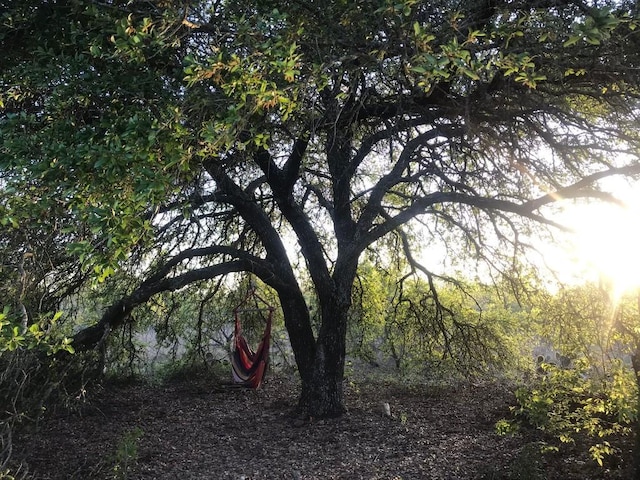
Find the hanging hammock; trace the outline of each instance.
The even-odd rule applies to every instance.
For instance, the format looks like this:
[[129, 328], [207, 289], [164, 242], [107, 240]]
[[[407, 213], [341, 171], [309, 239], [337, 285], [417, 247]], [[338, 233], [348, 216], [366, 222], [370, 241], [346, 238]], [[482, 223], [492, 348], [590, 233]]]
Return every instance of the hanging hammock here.
[[[234, 383], [255, 389], [259, 388], [263, 379], [268, 361], [270, 342], [272, 319], [274, 308], [270, 305], [255, 292], [255, 287], [251, 287], [244, 300], [233, 311], [235, 324], [231, 355], [231, 364]], [[266, 312], [265, 328], [262, 338], [255, 352], [249, 345], [242, 333], [241, 320], [241, 315], [247, 312], [258, 312], [262, 314]], [[251, 296], [254, 300], [256, 308], [244, 308]], [[261, 308], [258, 303], [263, 304]]]

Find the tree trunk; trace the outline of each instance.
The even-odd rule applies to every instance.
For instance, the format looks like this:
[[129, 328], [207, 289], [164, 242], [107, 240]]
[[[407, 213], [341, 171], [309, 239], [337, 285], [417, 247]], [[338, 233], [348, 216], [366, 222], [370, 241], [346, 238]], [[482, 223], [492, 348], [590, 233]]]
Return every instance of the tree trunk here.
[[303, 412], [310, 418], [338, 417], [345, 412], [343, 389], [345, 359], [347, 318], [350, 305], [340, 302], [334, 297], [332, 302], [321, 306], [322, 312], [322, 324], [316, 341], [314, 362], [311, 371], [306, 374], [301, 373], [302, 389], [299, 405]]
[[314, 364], [316, 344], [312, 329], [308, 307], [301, 292], [297, 290], [292, 289], [279, 291], [280, 302], [283, 312], [284, 319], [290, 342], [295, 358], [296, 363], [303, 385], [311, 379]]

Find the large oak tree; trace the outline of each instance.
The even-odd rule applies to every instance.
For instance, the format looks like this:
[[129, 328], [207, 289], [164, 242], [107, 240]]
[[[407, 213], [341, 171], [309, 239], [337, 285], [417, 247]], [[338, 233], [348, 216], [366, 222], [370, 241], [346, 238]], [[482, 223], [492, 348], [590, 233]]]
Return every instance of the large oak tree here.
[[[5, 244], [46, 264], [46, 254], [37, 244], [42, 229], [84, 266], [65, 290], [65, 276], [56, 276], [57, 292], [70, 292], [92, 273], [106, 283], [117, 269], [132, 264], [140, 281], [104, 312], [100, 321], [75, 335], [76, 349], [94, 347], [113, 329], [131, 320], [131, 312], [154, 295], [236, 272], [251, 272], [277, 292], [302, 382], [300, 405], [312, 416], [339, 415], [343, 410], [345, 339], [353, 286], [362, 253], [390, 235], [397, 235], [410, 264], [431, 278], [436, 274], [417, 264], [404, 230], [419, 222], [426, 248], [437, 239], [449, 240], [499, 271], [508, 272], [511, 259], [523, 254], [531, 225], [557, 226], [544, 208], [561, 198], [611, 198], [598, 187], [606, 176], [639, 174], [638, 96], [639, 40], [634, 2], [487, 0], [363, 0], [163, 1], [76, 0], [10, 1], [3, 1], [0, 68], [0, 216]], [[319, 303], [320, 327], [314, 330], [299, 276], [305, 268]], [[303, 265], [285, 245], [295, 238]]]

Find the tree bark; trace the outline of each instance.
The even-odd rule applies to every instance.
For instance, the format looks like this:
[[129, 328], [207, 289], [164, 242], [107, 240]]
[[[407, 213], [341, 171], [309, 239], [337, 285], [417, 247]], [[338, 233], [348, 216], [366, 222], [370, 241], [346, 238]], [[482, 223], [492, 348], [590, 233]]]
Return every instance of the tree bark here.
[[358, 255], [351, 254], [344, 257], [338, 257], [332, 279], [332, 284], [330, 288], [316, 288], [320, 304], [321, 314], [321, 326], [317, 336], [312, 371], [307, 375], [302, 376], [302, 388], [300, 400], [300, 408], [311, 418], [317, 418], [336, 417], [342, 415], [345, 410], [343, 385], [346, 350], [346, 335], [349, 313], [352, 301], [351, 295], [358, 261]]
[[347, 319], [349, 306], [334, 301], [322, 306], [322, 325], [316, 342], [314, 359], [311, 372], [307, 375], [301, 375], [302, 381], [302, 388], [299, 406], [308, 417], [315, 418], [337, 417], [345, 412], [343, 387], [346, 344], [346, 333]]
[[303, 385], [309, 382], [312, 376], [314, 362], [316, 350], [316, 344], [312, 329], [308, 307], [299, 289], [296, 291], [284, 290], [278, 292], [281, 306], [283, 313], [285, 325], [301, 379]]

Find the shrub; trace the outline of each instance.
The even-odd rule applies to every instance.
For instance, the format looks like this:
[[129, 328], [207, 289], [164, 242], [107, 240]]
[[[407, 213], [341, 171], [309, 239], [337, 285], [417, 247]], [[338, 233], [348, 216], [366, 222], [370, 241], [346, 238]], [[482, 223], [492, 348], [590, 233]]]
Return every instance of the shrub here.
[[55, 324], [62, 314], [58, 313], [42, 319], [42, 323], [34, 323], [26, 328], [17, 320], [18, 316], [12, 315], [9, 308], [5, 306], [0, 313], [0, 403], [3, 407], [0, 413], [0, 470], [7, 479], [12, 476], [7, 468], [12, 455], [12, 438], [15, 427], [26, 419], [36, 418], [45, 409], [45, 403], [60, 384], [69, 363], [61, 361], [56, 354], [62, 350], [73, 354], [73, 348], [69, 339], [65, 337], [58, 337], [55, 332]]
[[524, 386], [516, 390], [517, 407], [512, 407], [514, 418], [498, 422], [497, 427], [500, 434], [514, 431], [526, 424], [544, 432], [558, 442], [550, 447], [557, 450], [561, 444], [575, 443], [577, 435], [584, 435], [591, 443], [589, 450], [592, 458], [601, 465], [606, 457], [619, 450], [614, 446], [619, 435], [630, 435], [637, 417], [636, 394], [636, 386], [632, 372], [624, 367], [621, 362], [617, 361], [611, 365], [610, 375], [603, 377], [592, 374], [585, 363], [578, 363], [574, 369], [561, 369], [552, 365], [543, 365], [544, 373], [532, 386]]

